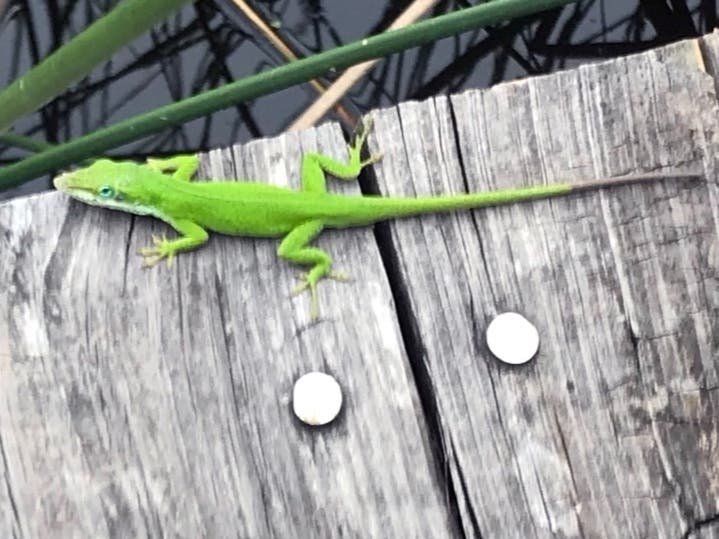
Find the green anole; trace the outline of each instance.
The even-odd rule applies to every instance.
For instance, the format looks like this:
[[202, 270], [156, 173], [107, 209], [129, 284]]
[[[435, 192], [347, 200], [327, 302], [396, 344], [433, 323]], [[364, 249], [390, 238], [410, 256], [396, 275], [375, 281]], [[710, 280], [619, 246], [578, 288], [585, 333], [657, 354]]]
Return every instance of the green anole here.
[[380, 160], [381, 154], [375, 154], [363, 160], [361, 152], [371, 124], [365, 121], [354, 143], [348, 146], [349, 159], [344, 163], [319, 153], [308, 153], [303, 156], [301, 168], [301, 189], [297, 191], [261, 183], [228, 181], [195, 182], [190, 181], [200, 165], [196, 155], [181, 155], [165, 159], [148, 159], [145, 164], [99, 159], [89, 166], [59, 175], [53, 181], [55, 188], [84, 203], [141, 215], [149, 215], [165, 221], [181, 235], [175, 239], [153, 236], [153, 245], [139, 250], [147, 267], [165, 259], [170, 266], [175, 254], [199, 247], [208, 240], [208, 230], [222, 234], [253, 237], [283, 237], [276, 252], [282, 259], [309, 267], [295, 293], [308, 289], [311, 294], [311, 318], [318, 316], [317, 283], [324, 277], [345, 279], [344, 275], [331, 272], [332, 259], [329, 254], [310, 244], [325, 228], [342, 228], [369, 225], [379, 221], [428, 213], [485, 207], [556, 196], [613, 185], [669, 178], [698, 178], [692, 174], [658, 174], [629, 176], [596, 180], [576, 185], [561, 183], [481, 193], [418, 198], [398, 198], [371, 196], [347, 196], [327, 193], [325, 172], [344, 180], [356, 179], [362, 168]]

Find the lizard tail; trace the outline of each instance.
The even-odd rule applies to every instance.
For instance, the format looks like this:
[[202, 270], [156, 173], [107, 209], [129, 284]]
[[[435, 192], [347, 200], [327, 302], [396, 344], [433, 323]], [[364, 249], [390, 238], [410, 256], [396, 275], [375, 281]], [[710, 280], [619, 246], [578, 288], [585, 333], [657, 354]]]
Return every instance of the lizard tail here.
[[365, 225], [388, 219], [407, 217], [430, 213], [436, 213], [487, 207], [561, 196], [600, 188], [643, 183], [652, 181], [672, 179], [679, 180], [693, 180], [702, 179], [700, 174], [644, 174], [593, 180], [578, 184], [560, 183], [477, 193], [411, 198], [368, 196], [358, 197], [352, 205], [351, 215], [343, 215], [339, 223], [328, 222], [328, 225], [339, 227]]

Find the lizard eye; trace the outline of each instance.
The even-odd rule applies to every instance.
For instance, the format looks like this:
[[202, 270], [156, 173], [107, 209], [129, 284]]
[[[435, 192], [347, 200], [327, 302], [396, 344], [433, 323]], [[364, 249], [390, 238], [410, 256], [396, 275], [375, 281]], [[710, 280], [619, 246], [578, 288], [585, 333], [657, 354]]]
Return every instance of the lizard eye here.
[[108, 186], [104, 186], [99, 189], [98, 194], [101, 198], [110, 198], [114, 196], [114, 191], [112, 187]]

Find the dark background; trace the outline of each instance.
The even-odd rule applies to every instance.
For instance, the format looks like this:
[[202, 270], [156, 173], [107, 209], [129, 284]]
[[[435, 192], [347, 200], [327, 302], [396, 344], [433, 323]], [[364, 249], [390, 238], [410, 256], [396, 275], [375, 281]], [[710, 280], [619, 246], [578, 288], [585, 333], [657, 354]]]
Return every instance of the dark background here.
[[[503, 81], [544, 73], [619, 56], [711, 32], [717, 24], [719, 0], [583, 0], [564, 8], [448, 39], [384, 59], [344, 98], [343, 105], [355, 114], [406, 100], [488, 86]], [[155, 107], [284, 63], [283, 59], [247, 20], [232, 0], [202, 0], [191, 5], [135, 42], [92, 75], [38, 112], [18, 122], [13, 130], [55, 144]], [[282, 132], [317, 96], [309, 85], [301, 85], [218, 113], [117, 149], [112, 155], [134, 158], [204, 150]], [[347, 43], [386, 28], [410, 2], [378, 0], [283, 0], [252, 3], [301, 57]], [[99, 0], [52, 1], [40, 0], [0, 0], [0, 89], [4, 87], [117, 3]], [[49, 188], [49, 178], [43, 178], [1, 194], [2, 198]], [[0, 166], [23, 157], [24, 151], [0, 146]], [[434, 7], [435, 15], [463, 7], [469, 2], [445, 1]]]

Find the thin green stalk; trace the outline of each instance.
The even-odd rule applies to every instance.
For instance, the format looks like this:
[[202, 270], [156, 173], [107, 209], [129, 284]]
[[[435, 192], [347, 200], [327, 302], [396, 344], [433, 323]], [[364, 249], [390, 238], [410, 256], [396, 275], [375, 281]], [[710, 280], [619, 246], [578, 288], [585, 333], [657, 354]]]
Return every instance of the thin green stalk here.
[[463, 32], [572, 3], [577, 0], [496, 0], [423, 21], [404, 28], [377, 35], [263, 72], [129, 119], [80, 137], [0, 170], [0, 189], [7, 188], [89, 157], [100, 154], [110, 149], [225, 108], [310, 80], [333, 70], [341, 70], [352, 65], [387, 55]]
[[0, 133], [5, 132], [16, 120], [36, 110], [91, 72], [93, 68], [109, 59], [113, 54], [157, 23], [165, 19], [189, 0], [125, 0], [117, 5], [114, 9], [94, 22], [70, 41], [50, 55], [24, 75], [16, 80], [0, 94]]
[[[14, 133], [6, 133], [1, 135], [0, 136], [0, 142], [9, 146], [26, 150], [31, 152], [38, 153], [54, 148], [56, 145], [50, 143]], [[80, 162], [82, 165], [89, 166], [95, 159], [86, 159]]]
[[23, 136], [15, 133], [7, 133], [0, 135], [0, 143], [10, 146], [27, 150], [33, 152], [42, 152], [55, 146], [51, 144], [43, 141], [39, 141], [30, 137]]

